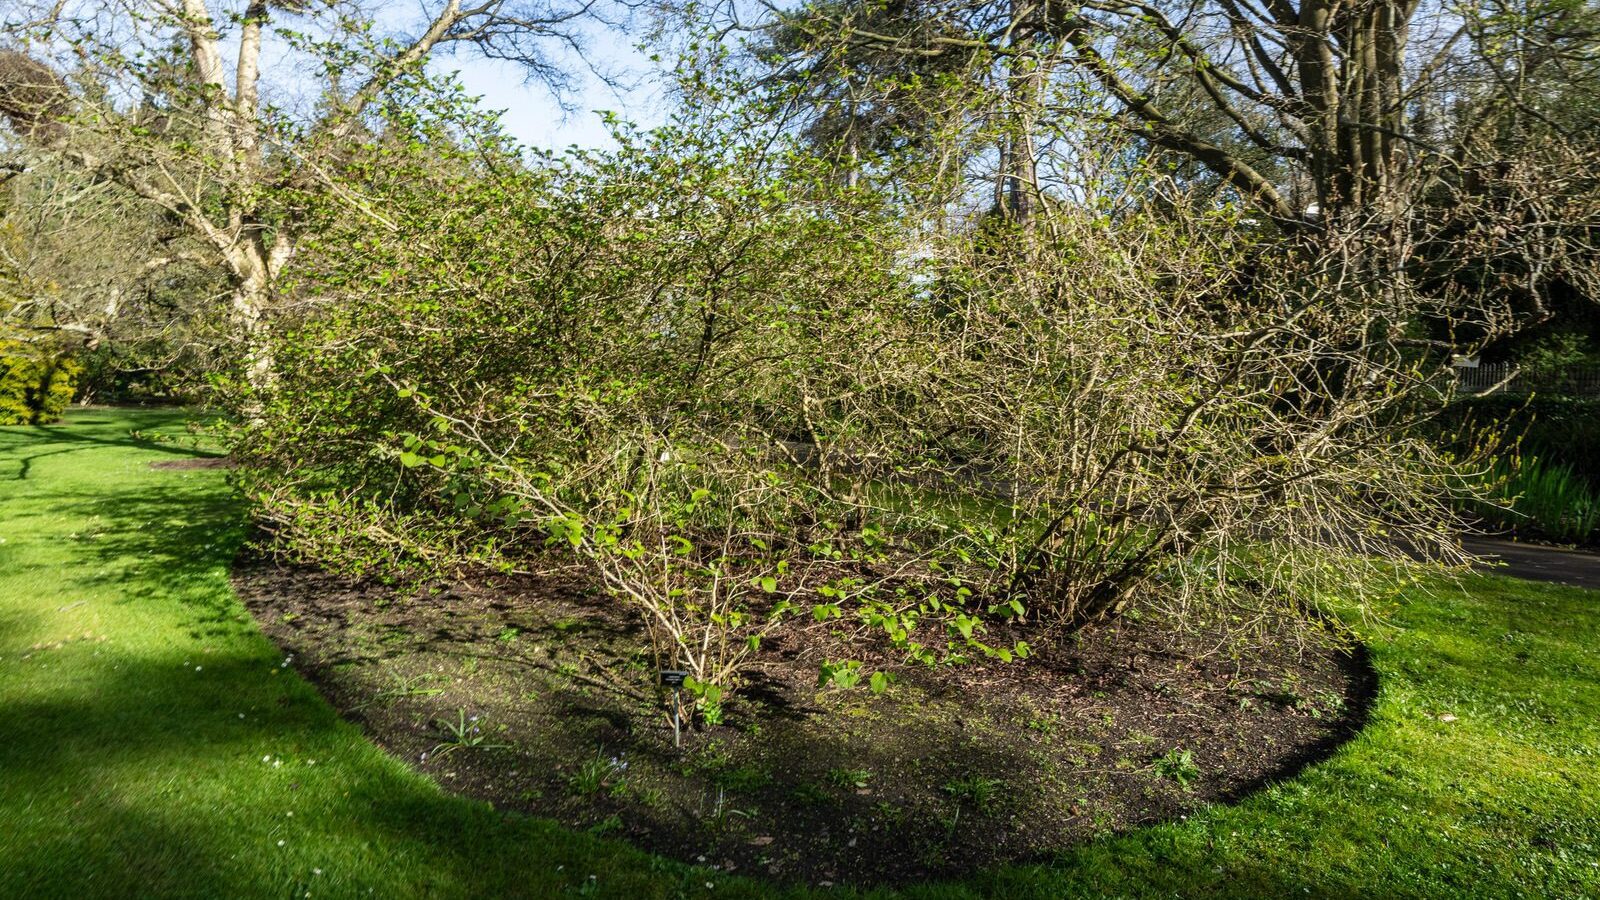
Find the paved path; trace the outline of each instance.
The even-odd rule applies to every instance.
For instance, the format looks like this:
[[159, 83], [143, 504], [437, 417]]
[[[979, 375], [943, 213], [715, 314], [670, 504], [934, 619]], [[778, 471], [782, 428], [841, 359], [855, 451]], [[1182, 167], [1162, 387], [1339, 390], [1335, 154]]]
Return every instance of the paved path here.
[[1491, 559], [1490, 564], [1483, 567], [1487, 570], [1524, 579], [1557, 583], [1600, 590], [1600, 554], [1484, 537], [1463, 538], [1463, 545], [1468, 551]]

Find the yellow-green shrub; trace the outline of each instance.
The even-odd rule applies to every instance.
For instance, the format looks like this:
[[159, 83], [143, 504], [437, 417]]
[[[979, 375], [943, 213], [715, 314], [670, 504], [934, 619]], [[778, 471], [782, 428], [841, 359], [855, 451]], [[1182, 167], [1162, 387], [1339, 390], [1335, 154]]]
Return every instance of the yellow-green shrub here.
[[41, 351], [15, 342], [2, 342], [0, 346], [0, 425], [39, 424], [58, 421], [76, 393], [77, 382], [82, 370], [77, 362], [64, 354]]

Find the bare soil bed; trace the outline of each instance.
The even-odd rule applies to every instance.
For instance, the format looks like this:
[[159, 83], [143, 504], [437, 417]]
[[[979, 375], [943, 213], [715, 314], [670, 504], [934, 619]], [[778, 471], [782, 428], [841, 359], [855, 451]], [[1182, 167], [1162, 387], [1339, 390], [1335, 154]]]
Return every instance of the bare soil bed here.
[[234, 462], [230, 457], [222, 456], [210, 456], [208, 457], [196, 457], [171, 460], [158, 460], [150, 463], [150, 468], [157, 470], [193, 470], [230, 469], [234, 467]]
[[235, 570], [236, 587], [250, 610], [300, 671], [379, 744], [452, 790], [578, 828], [625, 838], [649, 850], [728, 871], [787, 882], [875, 884], [908, 882], [1009, 861], [1047, 858], [1056, 849], [1108, 832], [1175, 818], [1205, 803], [1230, 800], [1325, 756], [1361, 726], [1376, 683], [1362, 653], [1294, 637], [1287, 628], [1241, 647], [1202, 633], [1181, 641], [1152, 618], [1034, 643], [1035, 655], [1025, 663], [908, 671], [885, 693], [816, 689], [819, 634], [779, 633], [763, 644], [763, 665], [728, 705], [724, 724], [688, 731], [676, 749], [646, 638], [629, 615], [577, 580], [488, 577], [405, 592], [247, 556]]

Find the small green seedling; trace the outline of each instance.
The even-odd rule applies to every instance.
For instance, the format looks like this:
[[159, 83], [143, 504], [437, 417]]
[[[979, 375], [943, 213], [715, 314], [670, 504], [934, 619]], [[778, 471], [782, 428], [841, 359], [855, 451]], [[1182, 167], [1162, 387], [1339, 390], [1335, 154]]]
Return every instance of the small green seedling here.
[[458, 718], [453, 722], [447, 719], [441, 719], [436, 722], [444, 733], [445, 739], [433, 747], [431, 753], [437, 757], [443, 757], [460, 749], [475, 749], [480, 750], [503, 749], [508, 745], [488, 743], [489, 737], [485, 730], [487, 723], [480, 721], [480, 717], [476, 715], [468, 717], [464, 709], [458, 709]]
[[1154, 762], [1153, 767], [1157, 776], [1175, 781], [1186, 790], [1200, 777], [1200, 769], [1190, 750], [1174, 748]]

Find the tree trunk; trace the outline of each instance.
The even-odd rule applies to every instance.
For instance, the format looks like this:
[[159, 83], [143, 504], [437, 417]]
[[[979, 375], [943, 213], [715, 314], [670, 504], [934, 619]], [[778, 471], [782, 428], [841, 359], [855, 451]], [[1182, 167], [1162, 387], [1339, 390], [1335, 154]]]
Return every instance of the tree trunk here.
[[243, 376], [252, 396], [250, 407], [258, 409], [261, 401], [274, 384], [272, 351], [266, 337], [264, 318], [269, 293], [257, 286], [239, 285], [232, 290], [229, 300], [230, 322], [235, 340], [240, 343]]
[[[999, 179], [997, 183], [996, 208], [1005, 218], [1025, 227], [1031, 223], [1037, 211], [1039, 190], [1033, 137], [1043, 83], [1043, 68], [1034, 54], [1038, 38], [1033, 23], [1015, 22], [1010, 45], [1012, 52], [1007, 61], [1005, 133], [1001, 139]], [[1026, 9], [1026, 0], [1012, 0], [1013, 17], [1036, 14]]]
[[259, 410], [275, 385], [274, 359], [268, 336], [267, 318], [275, 282], [292, 249], [292, 244], [281, 230], [269, 245], [265, 243], [263, 234], [257, 229], [250, 239], [241, 241], [226, 255], [231, 277], [229, 297], [229, 323], [241, 354], [241, 372], [250, 395], [244, 411], [252, 416]]

